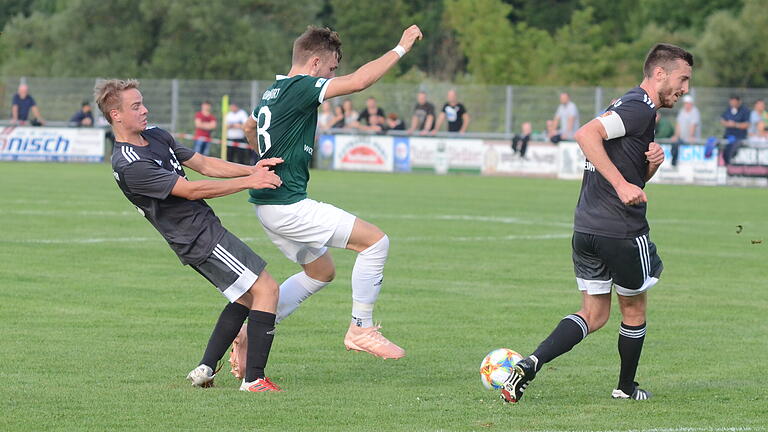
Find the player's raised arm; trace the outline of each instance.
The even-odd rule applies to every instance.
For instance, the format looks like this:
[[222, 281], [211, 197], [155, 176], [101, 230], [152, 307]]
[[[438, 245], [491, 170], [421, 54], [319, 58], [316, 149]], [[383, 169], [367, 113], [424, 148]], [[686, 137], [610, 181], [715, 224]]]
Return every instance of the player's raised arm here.
[[[609, 137], [602, 122], [598, 119], [593, 119], [578, 130], [575, 135], [576, 140], [588, 160], [603, 177], [613, 186], [618, 196], [624, 204], [629, 205], [639, 204], [641, 202], [647, 202], [647, 198], [643, 190], [637, 186], [627, 181], [611, 160], [605, 150], [604, 141]], [[614, 113], [609, 115], [618, 116]]]
[[416, 40], [420, 40], [423, 36], [421, 31], [417, 25], [412, 25], [404, 31], [402, 36], [397, 46], [377, 59], [369, 62], [359, 68], [354, 72], [350, 74], [335, 78], [329, 82], [325, 95], [325, 99], [328, 99], [361, 91], [369, 87], [377, 81], [407, 53], [410, 51]]

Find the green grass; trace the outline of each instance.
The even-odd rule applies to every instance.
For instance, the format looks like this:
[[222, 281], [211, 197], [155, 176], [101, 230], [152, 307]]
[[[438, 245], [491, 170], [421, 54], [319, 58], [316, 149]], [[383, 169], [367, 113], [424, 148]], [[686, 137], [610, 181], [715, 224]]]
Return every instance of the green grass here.
[[[192, 389], [183, 377], [197, 363], [224, 299], [193, 270], [182, 267], [166, 244], [118, 191], [108, 165], [0, 163], [0, 377], [4, 385], [0, 406], [0, 431], [200, 430], [330, 431], [545, 430], [614, 431], [692, 428], [706, 432], [732, 428], [765, 431], [768, 345], [768, 197], [763, 189], [649, 185], [651, 235], [666, 266], [661, 283], [649, 293], [648, 334], [637, 379], [656, 395], [645, 403], [610, 400], [618, 371], [616, 342], [619, 319], [616, 309], [608, 325], [544, 369], [518, 405], [505, 405], [479, 384], [478, 363], [489, 350], [503, 346], [529, 354], [563, 316], [578, 309], [579, 297], [573, 278], [568, 235], [580, 183], [538, 179], [313, 172], [310, 196], [340, 206], [382, 227], [393, 239], [384, 287], [374, 316], [383, 322], [385, 335], [408, 350], [408, 357], [395, 362], [345, 351], [342, 342], [351, 306], [349, 275], [355, 256], [349, 251], [334, 251], [339, 278], [279, 326], [267, 373], [288, 391], [280, 394], [259, 395], [237, 392], [237, 382], [225, 368], [212, 390]], [[268, 270], [280, 281], [297, 270], [267, 241], [243, 193], [209, 201], [227, 226], [269, 262]]]

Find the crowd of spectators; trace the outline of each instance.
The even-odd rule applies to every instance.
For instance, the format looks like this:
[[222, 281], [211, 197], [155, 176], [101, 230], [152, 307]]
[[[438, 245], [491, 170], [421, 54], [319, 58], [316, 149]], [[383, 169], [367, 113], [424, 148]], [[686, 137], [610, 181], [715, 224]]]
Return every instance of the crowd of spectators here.
[[[438, 133], [465, 134], [472, 120], [465, 105], [459, 101], [456, 90], [452, 89], [446, 93], [446, 100], [438, 112], [426, 92], [418, 91], [412, 111], [403, 117], [394, 112], [387, 113], [373, 96], [368, 98], [363, 109], [357, 110], [350, 99], [323, 102], [318, 115], [318, 132], [324, 132], [334, 129], [362, 131], [381, 134], [393, 131], [409, 135], [431, 136]], [[768, 113], [763, 99], [755, 100], [752, 110], [746, 107], [738, 95], [732, 95], [719, 120], [724, 130], [721, 149], [725, 163], [729, 163], [745, 141], [768, 143]], [[655, 135], [657, 140], [671, 144], [671, 166], [677, 166], [680, 144], [703, 144], [701, 114], [692, 95], [684, 95], [673, 124], [671, 116], [657, 113]], [[552, 118], [546, 121], [546, 139], [555, 144], [563, 140], [572, 140], [580, 124], [579, 109], [566, 91], [559, 94], [559, 103]], [[252, 163], [256, 154], [246, 141], [242, 127], [249, 115], [246, 111], [232, 103], [224, 119], [227, 125], [228, 160], [241, 163]], [[22, 82], [13, 96], [11, 110], [11, 125], [41, 126], [46, 123], [36, 102], [30, 93], [28, 85]], [[213, 132], [219, 124], [209, 101], [203, 101], [194, 116], [194, 151], [208, 155]], [[520, 158], [525, 158], [529, 141], [536, 136], [531, 121], [521, 123], [520, 132], [512, 136], [511, 148]], [[85, 100], [67, 122], [70, 127], [86, 127], [103, 126], [94, 119], [90, 102]]]
[[[333, 129], [342, 129], [364, 131], [375, 133], [386, 133], [390, 131], [396, 131], [411, 135], [433, 135], [442, 132], [462, 134], [466, 132], [470, 122], [470, 116], [466, 108], [458, 99], [456, 91], [451, 88], [446, 95], [446, 101], [438, 114], [433, 103], [429, 102], [427, 93], [423, 91], [417, 92], [416, 102], [410, 116], [410, 126], [399, 114], [392, 112], [387, 113], [378, 103], [375, 97], [369, 97], [366, 101], [365, 107], [358, 112], [350, 99], [344, 99], [340, 105], [334, 105], [330, 100], [322, 103], [318, 117], [318, 129], [321, 133]], [[445, 130], [441, 127], [445, 124]]]

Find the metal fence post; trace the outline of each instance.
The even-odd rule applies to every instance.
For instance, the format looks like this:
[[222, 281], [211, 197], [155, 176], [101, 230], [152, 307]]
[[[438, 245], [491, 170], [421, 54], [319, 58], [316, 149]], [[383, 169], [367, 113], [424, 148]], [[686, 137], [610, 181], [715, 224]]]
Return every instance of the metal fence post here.
[[505, 134], [509, 135], [512, 133], [513, 113], [513, 88], [510, 84], [506, 88], [506, 97], [505, 120]]
[[173, 79], [171, 83], [172, 87], [171, 92], [171, 129], [172, 133], [176, 133], [177, 121], [178, 121], [179, 99], [179, 84], [178, 79]]
[[604, 106], [602, 102], [603, 96], [603, 91], [602, 87], [596, 87], [595, 90], [595, 116], [599, 115], [603, 110], [603, 106]]
[[250, 111], [254, 110], [258, 104], [259, 82], [254, 80], [252, 81], [251, 82], [251, 93], [250, 98], [251, 96], [250, 102], [251, 104]]

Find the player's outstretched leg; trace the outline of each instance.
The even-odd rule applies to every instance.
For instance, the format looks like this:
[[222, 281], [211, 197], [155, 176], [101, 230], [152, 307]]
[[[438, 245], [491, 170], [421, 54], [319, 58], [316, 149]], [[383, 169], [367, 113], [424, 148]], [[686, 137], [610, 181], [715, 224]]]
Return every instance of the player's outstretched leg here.
[[298, 308], [301, 303], [330, 283], [331, 277], [329, 281], [318, 280], [307, 275], [306, 270], [293, 275], [284, 281], [280, 286], [279, 302], [278, 302], [276, 323], [280, 322], [292, 313]]
[[215, 374], [214, 372], [217, 364], [224, 355], [238, 333], [240, 328], [247, 317], [249, 312], [249, 308], [239, 303], [228, 303], [222, 311], [211, 335], [202, 359], [199, 365], [188, 374], [187, 379], [191, 381], [192, 385], [198, 387], [212, 387]]
[[[544, 364], [569, 351], [589, 334], [589, 326], [581, 314], [585, 314], [583, 309], [577, 314], [571, 314], [562, 319], [558, 325], [552, 332], [538, 347], [532, 355], [518, 362], [513, 372], [504, 384], [501, 393], [501, 398], [507, 402], [517, 402], [521, 399], [528, 384]], [[593, 303], [597, 296], [587, 296], [585, 306]], [[602, 303], [606, 298], [610, 306], [610, 295], [601, 297], [598, 301]], [[607, 310], [605, 315], [607, 318]]]
[[389, 247], [389, 238], [375, 226], [358, 218], [355, 223], [346, 248], [359, 251], [352, 273], [352, 293], [353, 297], [352, 320], [344, 339], [345, 346], [349, 350], [364, 351], [379, 357], [397, 359], [405, 356], [405, 350], [390, 341], [381, 334], [379, 326], [374, 326], [373, 319], [373, 309], [383, 283], [383, 270], [387, 259]]

